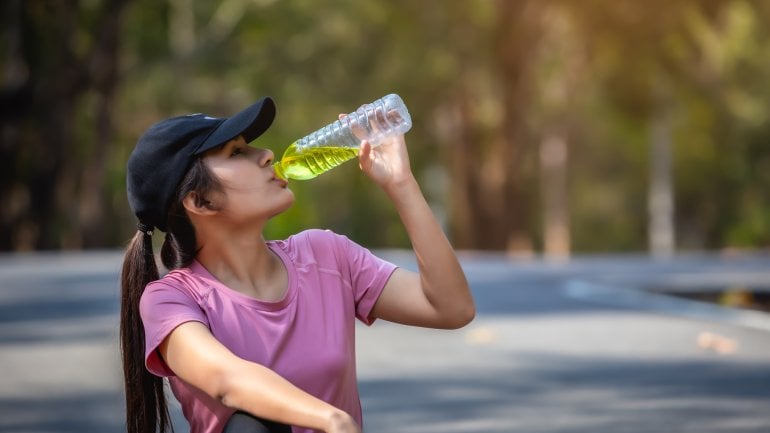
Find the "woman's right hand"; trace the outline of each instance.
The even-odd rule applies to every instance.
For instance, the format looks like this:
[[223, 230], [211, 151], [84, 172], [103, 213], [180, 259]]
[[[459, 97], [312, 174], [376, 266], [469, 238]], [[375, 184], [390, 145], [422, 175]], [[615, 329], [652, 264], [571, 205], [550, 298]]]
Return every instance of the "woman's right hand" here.
[[327, 433], [361, 433], [361, 429], [353, 418], [344, 411], [338, 410], [331, 415], [329, 419], [328, 428], [324, 431]]

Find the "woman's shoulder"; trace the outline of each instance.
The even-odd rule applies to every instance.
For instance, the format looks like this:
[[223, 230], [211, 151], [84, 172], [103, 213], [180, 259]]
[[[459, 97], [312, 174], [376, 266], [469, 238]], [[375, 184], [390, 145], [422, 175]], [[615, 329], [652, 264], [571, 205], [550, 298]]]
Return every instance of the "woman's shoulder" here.
[[[197, 321], [208, 325], [208, 316], [206, 302], [208, 288], [196, 279], [189, 267], [171, 271], [157, 280], [149, 282], [141, 296], [139, 305], [141, 317], [146, 331], [153, 330], [160, 333], [164, 336], [174, 328], [185, 321]], [[155, 339], [158, 344], [162, 339]]]
[[324, 229], [307, 229], [291, 236], [285, 240], [272, 242], [282, 249], [294, 260], [300, 263], [310, 261], [316, 262], [323, 261], [323, 258], [337, 256], [340, 250], [344, 250], [343, 245], [350, 241], [343, 235], [338, 234], [333, 231]]
[[176, 269], [170, 271], [159, 279], [151, 282], [146, 286], [145, 295], [152, 293], [163, 294], [172, 294], [181, 295], [197, 299], [203, 298], [210, 288], [202, 279], [197, 277], [194, 271], [188, 267]]
[[312, 246], [327, 246], [330, 244], [336, 243], [347, 238], [343, 235], [338, 234], [331, 230], [314, 228], [304, 230], [293, 235], [282, 241], [273, 241], [273, 242], [286, 245], [290, 248], [294, 248]]

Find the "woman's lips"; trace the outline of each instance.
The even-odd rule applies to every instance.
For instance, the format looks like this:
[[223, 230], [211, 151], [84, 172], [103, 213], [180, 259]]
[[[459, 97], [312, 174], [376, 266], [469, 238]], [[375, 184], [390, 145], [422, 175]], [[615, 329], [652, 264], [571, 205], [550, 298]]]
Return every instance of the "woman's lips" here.
[[276, 176], [275, 176], [271, 179], [274, 181], [278, 182], [280, 186], [284, 188], [287, 187], [288, 183], [287, 181]]

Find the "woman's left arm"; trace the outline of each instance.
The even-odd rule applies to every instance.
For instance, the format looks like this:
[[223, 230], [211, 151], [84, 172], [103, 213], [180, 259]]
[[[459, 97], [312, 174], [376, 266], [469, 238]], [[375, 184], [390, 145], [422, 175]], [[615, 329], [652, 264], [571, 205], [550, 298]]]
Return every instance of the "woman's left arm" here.
[[453, 249], [426, 201], [411, 170], [403, 135], [393, 138], [374, 149], [364, 141], [359, 156], [359, 163], [363, 171], [384, 190], [394, 204], [410, 239], [418, 264], [419, 274], [399, 267], [391, 276], [374, 307], [372, 315], [378, 318], [403, 324], [435, 328], [457, 329], [468, 324], [475, 317], [475, 306], [466, 278]]

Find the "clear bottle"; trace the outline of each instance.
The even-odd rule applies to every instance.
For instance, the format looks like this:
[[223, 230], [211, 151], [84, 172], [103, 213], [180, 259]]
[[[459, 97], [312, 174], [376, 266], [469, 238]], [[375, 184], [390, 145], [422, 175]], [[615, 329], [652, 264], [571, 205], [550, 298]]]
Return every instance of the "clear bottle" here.
[[276, 175], [284, 179], [306, 180], [311, 179], [357, 156], [361, 142], [366, 139], [373, 146], [379, 146], [386, 137], [406, 133], [412, 126], [411, 118], [402, 99], [397, 94], [390, 94], [369, 104], [364, 104], [355, 111], [332, 123], [292, 143], [286, 150], [280, 160], [274, 164]]

